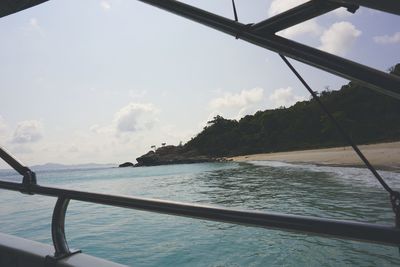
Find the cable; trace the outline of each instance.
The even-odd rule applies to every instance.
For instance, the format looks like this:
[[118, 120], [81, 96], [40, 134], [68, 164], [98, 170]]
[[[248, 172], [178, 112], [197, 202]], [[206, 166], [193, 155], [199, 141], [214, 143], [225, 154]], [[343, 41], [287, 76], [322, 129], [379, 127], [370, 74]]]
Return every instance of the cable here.
[[310, 93], [315, 101], [319, 104], [322, 109], [334, 124], [344, 138], [352, 147], [356, 153], [363, 162], [372, 173], [387, 192], [392, 196], [397, 195], [397, 193], [389, 187], [389, 186], [380, 175], [367, 159], [350, 137], [344, 130], [324, 105], [316, 94], [310, 87], [302, 77], [291, 64], [283, 55], [279, 54], [279, 55], [286, 64], [288, 66]]
[[233, 11], [234, 13], [235, 21], [238, 22], [238, 17], [236, 8], [235, 3], [235, 2], [236, 1], [232, 0]]

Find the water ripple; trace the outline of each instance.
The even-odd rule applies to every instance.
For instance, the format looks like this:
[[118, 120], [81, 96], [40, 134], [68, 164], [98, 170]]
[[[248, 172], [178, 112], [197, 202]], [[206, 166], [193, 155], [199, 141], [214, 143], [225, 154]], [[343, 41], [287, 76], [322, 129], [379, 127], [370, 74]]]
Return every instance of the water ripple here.
[[[170, 216], [72, 201], [67, 212], [67, 236], [72, 247], [80, 248], [87, 253], [129, 265], [140, 266], [346, 266], [400, 266], [400, 257], [396, 248], [337, 239], [299, 234]], [[225, 163], [178, 165], [141, 168], [58, 171], [44, 171], [38, 174], [39, 183], [95, 192], [130, 195], [267, 211], [378, 223], [393, 224], [393, 216], [387, 194], [365, 169], [328, 167], [309, 165], [297, 165], [275, 162], [253, 162], [249, 164]], [[51, 214], [55, 199], [41, 196], [27, 196], [13, 192], [1, 191], [0, 231], [51, 244], [50, 230]], [[382, 172], [382, 174], [394, 188], [400, 188], [400, 173]], [[15, 174], [0, 171], [0, 179], [19, 180]]]

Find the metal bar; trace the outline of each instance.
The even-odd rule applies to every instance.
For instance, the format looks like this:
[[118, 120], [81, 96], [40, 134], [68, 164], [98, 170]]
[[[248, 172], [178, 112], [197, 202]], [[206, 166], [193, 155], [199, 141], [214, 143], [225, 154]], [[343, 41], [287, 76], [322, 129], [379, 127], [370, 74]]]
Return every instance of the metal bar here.
[[2, 159], [10, 166], [14, 169], [20, 174], [24, 176], [27, 172], [28, 171], [30, 171], [30, 169], [25, 166], [14, 157], [7, 151], [4, 148], [0, 147], [0, 158]]
[[283, 55], [287, 56], [299, 61], [353, 81], [356, 81], [364, 86], [377, 92], [400, 100], [400, 77], [380, 71], [340, 57], [328, 53], [276, 35], [269, 36], [265, 38], [249, 34], [247, 39], [247, 33], [244, 33], [242, 39], [246, 39], [250, 42], [259, 46], [278, 52]]
[[[284, 55], [310, 65], [324, 70], [350, 80], [357, 81], [370, 88], [378, 92], [400, 99], [400, 78], [365, 66], [325, 52], [273, 35], [263, 36], [251, 30], [243, 24], [203, 10], [175, 0], [138, 0], [140, 1], [168, 11], [187, 18], [202, 24], [242, 39], [249, 42]], [[400, 1], [388, 0], [372, 1], [374, 0], [328, 0], [343, 5], [361, 5], [389, 12], [396, 14], [400, 14]]]
[[398, 0], [330, 0], [328, 1], [333, 2], [341, 4], [352, 4], [366, 7], [386, 12], [391, 13], [396, 15], [400, 15], [400, 1]]
[[[111, 195], [56, 188], [35, 185], [31, 189], [33, 193], [56, 197], [62, 196], [69, 199], [113, 206], [187, 217], [258, 227], [268, 228], [333, 237], [376, 243], [395, 246], [400, 246], [400, 230], [394, 227], [390, 226], [330, 219], [311, 217], [254, 211], [248, 211], [176, 202], [161, 200], [142, 198]], [[0, 188], [16, 191], [20, 191], [23, 186], [20, 184], [4, 181], [0, 181]]]
[[55, 250], [55, 257], [58, 257], [70, 254], [71, 253], [65, 236], [65, 217], [68, 206], [70, 200], [61, 196], [59, 196], [56, 203], [53, 213], [52, 220], [52, 239]]
[[400, 99], [400, 77], [386, 73], [328, 53], [319, 50], [275, 35], [264, 36], [250, 30], [248, 26], [229, 19], [180, 2], [173, 0], [165, 0], [161, 1], [155, 0], [137, 0], [149, 4], [215, 29], [267, 49], [281, 54], [307, 64], [324, 70], [347, 79], [358, 82], [380, 93], [388, 95], [395, 98]]
[[0, 158], [1, 158], [15, 170], [24, 177], [22, 183], [23, 181], [24, 188], [21, 192], [28, 194], [32, 194], [30, 192], [30, 187], [37, 184], [36, 178], [36, 174], [27, 167], [25, 166], [14, 157], [7, 151], [4, 148], [0, 147]]
[[1, 0], [0, 3], [0, 18], [20, 11], [27, 9], [40, 4], [49, 0]]
[[326, 13], [336, 9], [340, 7], [340, 5], [336, 3], [327, 2], [327, 1], [314, 0], [305, 3], [301, 5], [295, 7], [287, 11], [281, 13], [263, 21], [255, 24], [251, 28], [252, 30], [261, 34], [266, 34], [274, 33], [293, 26], [315, 17], [319, 16]]

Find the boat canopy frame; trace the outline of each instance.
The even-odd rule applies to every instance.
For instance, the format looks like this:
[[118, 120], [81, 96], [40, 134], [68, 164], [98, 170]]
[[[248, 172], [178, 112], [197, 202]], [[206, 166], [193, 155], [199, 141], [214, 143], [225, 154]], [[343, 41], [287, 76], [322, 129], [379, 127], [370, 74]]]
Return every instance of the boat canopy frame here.
[[[74, 200], [159, 213], [258, 227], [277, 229], [288, 231], [368, 242], [400, 247], [400, 227], [397, 223], [392, 226], [305, 216], [291, 215], [267, 212], [232, 209], [153, 199], [103, 194], [43, 186], [38, 185], [35, 173], [12, 156], [7, 151], [0, 147], [0, 157], [20, 174], [23, 178], [21, 183], [5, 181], [0, 181], [0, 188], [30, 194], [35, 194], [56, 197], [57, 201], [53, 212], [52, 225], [52, 237], [55, 253], [50, 259], [55, 260], [66, 257], [78, 252], [69, 250], [64, 229], [66, 211], [70, 200]], [[375, 69], [288, 39], [275, 34], [280, 31], [344, 6], [350, 12], [354, 13], [361, 6], [400, 15], [400, 1], [386, 0], [312, 0], [260, 22], [252, 24], [246, 24], [239, 22], [235, 11], [235, 20], [217, 15], [193, 6], [174, 0], [138, 0], [194, 21], [253, 44], [267, 49], [309, 65], [361, 84], [377, 92], [400, 100], [400, 77], [380, 71]], [[48, 0], [3, 0], [0, 4], [0, 18], [43, 3]]]
[[[312, 0], [257, 23], [247, 24], [209, 12], [191, 5], [174, 0], [136, 0], [186, 18], [253, 44], [328, 72], [338, 76], [361, 84], [380, 93], [393, 97], [400, 100], [400, 77], [361, 64], [294, 41], [275, 34], [287, 28], [294, 26], [307, 20], [324, 14], [342, 7], [353, 13], [361, 6], [386, 12], [400, 16], [400, 1], [386, 0]], [[49, 0], [4, 0], [0, 5], [0, 18], [33, 6], [41, 4]]]

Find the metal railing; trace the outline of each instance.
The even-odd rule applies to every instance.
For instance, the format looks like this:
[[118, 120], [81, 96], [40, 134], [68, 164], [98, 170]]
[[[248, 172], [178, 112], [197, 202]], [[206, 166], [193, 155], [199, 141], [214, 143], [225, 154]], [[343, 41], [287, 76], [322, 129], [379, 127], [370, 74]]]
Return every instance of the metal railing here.
[[[24, 179], [22, 183], [18, 183], [6, 181], [0, 181], [0, 188], [8, 190], [17, 191], [27, 194], [35, 194], [54, 197], [58, 198], [53, 212], [52, 223], [52, 238], [55, 251], [54, 258], [58, 259], [66, 257], [74, 253], [70, 251], [65, 234], [64, 228], [66, 211], [70, 200], [74, 200], [119, 207], [193, 218], [257, 227], [269, 228], [315, 235], [348, 239], [394, 246], [400, 246], [400, 229], [394, 226], [339, 220], [265, 212], [233, 209], [154, 199], [95, 193], [52, 187], [41, 186], [37, 184], [35, 179]], [[26, 170], [21, 175], [31, 177], [35, 174], [12, 157], [0, 147], [0, 157], [4, 159], [16, 170]]]
[[[23, 193], [44, 195], [58, 198], [54, 209], [52, 221], [52, 236], [56, 259], [71, 255], [66, 238], [64, 228], [66, 211], [70, 200], [75, 200], [120, 207], [201, 219], [258, 227], [270, 228], [304, 233], [377, 243], [388, 245], [400, 246], [400, 228], [395, 226], [383, 225], [301, 216], [254, 211], [248, 211], [143, 198], [119, 196], [41, 186], [37, 184], [35, 173], [0, 148], [0, 156], [24, 177], [22, 183], [0, 181], [0, 188], [10, 190], [19, 191]], [[275, 34], [276, 32], [341, 7], [345, 7], [351, 12], [355, 12], [359, 5], [391, 13], [400, 16], [400, 1], [388, 0], [313, 0], [260, 22], [248, 25], [206, 11], [178, 1], [170, 0], [138, 0], [168, 11], [256, 45], [289, 57], [347, 79], [358, 82], [378, 92], [400, 99], [400, 78], [395, 76], [287, 39]], [[47, 0], [17, 0], [0, 2], [0, 17], [11, 14], [46, 1]]]

